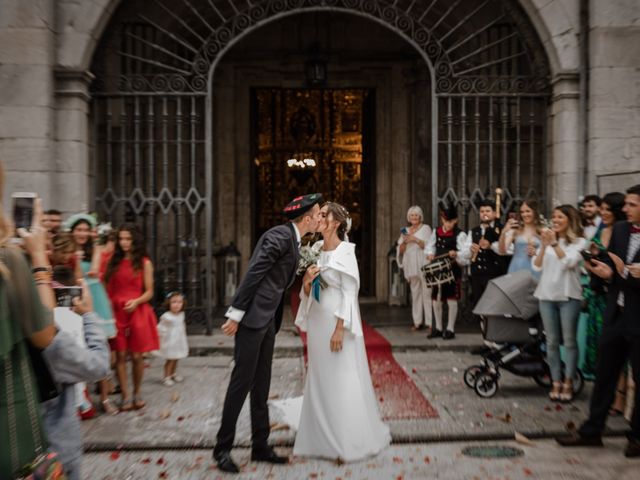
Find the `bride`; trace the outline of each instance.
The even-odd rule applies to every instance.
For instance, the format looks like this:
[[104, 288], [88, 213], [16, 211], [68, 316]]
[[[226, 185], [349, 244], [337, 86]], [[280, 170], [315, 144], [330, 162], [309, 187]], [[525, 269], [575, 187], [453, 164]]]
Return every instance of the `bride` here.
[[[349, 218], [347, 210], [339, 204], [330, 202], [322, 206], [319, 230], [324, 239], [318, 265], [309, 267], [303, 280], [300, 305], [295, 322], [300, 329], [308, 332], [308, 367], [303, 397], [301, 415], [293, 452], [297, 456], [321, 457], [348, 462], [377, 454], [390, 443], [389, 427], [381, 421], [368, 366], [358, 303], [359, 273], [355, 253], [355, 245], [346, 241]], [[312, 282], [320, 274], [325, 288], [320, 287], [319, 279]]]

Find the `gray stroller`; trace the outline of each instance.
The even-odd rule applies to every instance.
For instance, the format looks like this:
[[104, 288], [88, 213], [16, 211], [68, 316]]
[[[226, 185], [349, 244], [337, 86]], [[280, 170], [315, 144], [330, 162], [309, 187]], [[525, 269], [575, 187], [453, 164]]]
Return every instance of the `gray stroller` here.
[[[539, 385], [547, 388], [551, 387], [549, 366], [546, 362], [546, 348], [545, 337], [541, 330], [538, 308], [538, 301], [533, 295], [536, 285], [534, 278], [528, 271], [521, 271], [496, 278], [490, 281], [484, 293], [472, 312], [482, 317], [484, 322], [483, 336], [486, 342], [492, 345], [490, 351], [482, 356], [482, 364], [471, 366], [464, 371], [464, 383], [475, 391], [478, 396], [485, 398], [493, 397], [497, 393], [499, 386], [500, 370], [504, 369], [516, 375], [531, 378]], [[573, 384], [575, 397], [581, 392], [584, 386], [584, 377], [578, 369]]]

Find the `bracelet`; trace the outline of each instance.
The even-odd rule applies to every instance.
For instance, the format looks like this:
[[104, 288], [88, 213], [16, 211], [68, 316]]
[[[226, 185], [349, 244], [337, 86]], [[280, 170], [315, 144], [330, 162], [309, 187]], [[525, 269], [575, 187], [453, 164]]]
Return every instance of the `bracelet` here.
[[48, 267], [36, 267], [32, 268], [32, 273], [34, 274], [38, 272], [45, 272], [52, 273], [53, 271], [52, 267], [50, 266], [46, 266]]
[[38, 271], [33, 274], [34, 281], [35, 281], [37, 285], [39, 282], [51, 283], [52, 279], [52, 275], [50, 272], [42, 271]]
[[40, 285], [51, 285], [52, 283], [51, 281], [41, 280], [40, 281], [36, 281], [35, 283], [37, 286]]
[[558, 246], [558, 242], [556, 242], [549, 245], [553, 248], [556, 248]]

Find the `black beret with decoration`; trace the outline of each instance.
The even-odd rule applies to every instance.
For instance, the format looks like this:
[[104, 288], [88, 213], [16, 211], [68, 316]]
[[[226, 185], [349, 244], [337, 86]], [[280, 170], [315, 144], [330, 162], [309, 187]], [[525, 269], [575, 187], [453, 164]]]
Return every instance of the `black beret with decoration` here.
[[316, 204], [320, 204], [323, 200], [322, 194], [318, 193], [295, 197], [284, 209], [283, 213], [288, 219], [292, 220], [298, 218], [312, 208]]
[[445, 220], [454, 220], [458, 218], [458, 214], [457, 209], [455, 205], [447, 205], [441, 202], [439, 206], [440, 214]]

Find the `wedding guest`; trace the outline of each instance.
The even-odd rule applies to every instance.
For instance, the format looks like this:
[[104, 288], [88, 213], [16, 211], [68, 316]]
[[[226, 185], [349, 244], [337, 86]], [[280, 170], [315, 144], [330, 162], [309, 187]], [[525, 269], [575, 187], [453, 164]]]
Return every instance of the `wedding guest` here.
[[43, 355], [51, 369], [54, 381], [59, 385], [60, 394], [54, 398], [43, 402], [42, 406], [45, 429], [52, 447], [60, 456], [69, 480], [81, 480], [81, 461], [83, 446], [80, 422], [81, 417], [77, 414], [77, 384], [88, 382], [95, 382], [106, 376], [110, 370], [109, 350], [104, 333], [100, 325], [101, 319], [93, 310], [90, 290], [84, 280], [82, 297], [74, 299], [73, 314], [80, 315], [83, 334], [82, 345], [70, 334], [64, 331], [59, 331], [49, 346], [43, 350]]
[[523, 270], [528, 270], [537, 281], [539, 279], [540, 273], [532, 268], [532, 264], [531, 259], [536, 253], [541, 244], [540, 239], [540, 230], [541, 228], [538, 204], [534, 199], [527, 199], [520, 205], [518, 214], [512, 213], [509, 214], [509, 219], [503, 229], [499, 238], [498, 249], [500, 255], [512, 255], [507, 272], [511, 273]]
[[[30, 465], [42, 458], [49, 448], [38, 404], [40, 400], [36, 387], [36, 375], [31, 364], [27, 343], [39, 351], [50, 345], [57, 333], [50, 310], [55, 304], [50, 282], [50, 266], [47, 253], [47, 232], [41, 225], [41, 200], [36, 198], [33, 225], [29, 232], [20, 230], [18, 235], [23, 236], [26, 248], [30, 255], [31, 265], [19, 249], [9, 244], [14, 231], [0, 204], [0, 327], [2, 331], [0, 338], [0, 371], [4, 372], [4, 379], [0, 383], [0, 468], [0, 478], [15, 478], [25, 465]], [[6, 421], [11, 410], [18, 428], [10, 430]], [[3, 197], [4, 173], [0, 163], [0, 203]]]
[[432, 234], [431, 228], [424, 223], [424, 217], [422, 209], [418, 206], [411, 206], [407, 212], [407, 226], [401, 229], [401, 234], [397, 242], [397, 254], [398, 262], [410, 287], [412, 299], [412, 307], [413, 331], [421, 330], [432, 325], [431, 289], [427, 287], [421, 270], [426, 262], [424, 249]]
[[[547, 360], [550, 368], [553, 385], [549, 396], [551, 400], [569, 402], [573, 399], [573, 380], [576, 375], [578, 352], [576, 339], [578, 318], [580, 313], [582, 296], [580, 281], [581, 251], [586, 248], [587, 242], [584, 238], [578, 210], [570, 205], [560, 205], [553, 210], [552, 228], [546, 228], [541, 232], [542, 246], [532, 262], [534, 269], [542, 274], [534, 295], [539, 301], [542, 320], [546, 334]], [[563, 373], [560, 357], [560, 342], [562, 337], [566, 353], [566, 367]]]
[[158, 329], [160, 344], [159, 356], [166, 359], [164, 367], [164, 375], [163, 384], [166, 386], [172, 386], [177, 382], [181, 382], [184, 378], [176, 373], [178, 360], [187, 357], [189, 350], [186, 332], [185, 321], [185, 312], [186, 302], [184, 296], [179, 292], [175, 291], [168, 294], [164, 305], [166, 311], [160, 318]]
[[[470, 263], [470, 276], [472, 287], [472, 299], [473, 305], [477, 304], [485, 290], [490, 280], [506, 273], [507, 263], [504, 257], [498, 254], [498, 242], [503, 225], [497, 220], [496, 204], [490, 200], [483, 200], [479, 206], [479, 225], [468, 232], [464, 255]], [[488, 348], [484, 346], [472, 349], [471, 353], [478, 354], [486, 353]], [[477, 319], [484, 331], [483, 320], [479, 316]]]
[[[451, 260], [454, 277], [453, 281], [432, 288], [432, 298], [435, 321], [435, 326], [427, 337], [432, 338], [441, 337], [446, 340], [453, 339], [455, 335], [455, 326], [458, 310], [458, 301], [460, 297], [460, 284], [462, 273], [461, 266], [465, 265], [466, 261], [464, 254], [467, 236], [457, 225], [458, 220], [457, 207], [448, 205], [440, 204], [440, 218], [441, 224], [430, 238], [425, 250], [428, 262], [432, 262], [437, 257], [447, 256]], [[446, 329], [443, 329], [443, 301], [447, 301], [448, 311], [448, 321]]]
[[55, 236], [59, 231], [62, 225], [62, 214], [59, 210], [53, 209], [49, 209], [44, 212], [42, 222], [42, 226], [49, 232], [50, 236]]
[[596, 234], [602, 221], [600, 213], [602, 199], [597, 195], [591, 194], [585, 196], [582, 203], [581, 218], [584, 231], [584, 236], [587, 240], [591, 240]]
[[[131, 224], [126, 224], [118, 229], [118, 238], [115, 250], [109, 262], [105, 275], [105, 281], [116, 320], [117, 333], [111, 344], [117, 355], [117, 375], [122, 393], [121, 412], [144, 408], [146, 404], [141, 395], [141, 387], [144, 374], [143, 352], [158, 350], [159, 346], [156, 317], [149, 303], [153, 297], [153, 265], [147, 255], [143, 235], [138, 226]], [[129, 352], [132, 359], [133, 399], [130, 392], [127, 376], [127, 356]]]
[[[586, 343], [583, 347], [585, 358], [582, 370], [586, 378], [593, 378], [595, 374], [598, 345], [602, 328], [603, 318], [605, 309], [608, 286], [599, 280], [597, 276], [590, 274], [588, 282], [583, 287], [583, 295], [586, 320]], [[610, 240], [614, 224], [620, 221], [624, 221], [626, 217], [622, 210], [624, 206], [624, 194], [618, 192], [609, 193], [603, 197], [600, 208], [602, 220], [598, 229], [592, 238], [588, 249], [591, 255], [598, 259], [606, 258], [606, 253]], [[617, 410], [621, 411], [624, 407], [624, 396], [620, 403], [616, 402]]]
[[[100, 265], [102, 248], [94, 243], [93, 234], [96, 227], [95, 218], [91, 215], [79, 213], [71, 216], [65, 223], [65, 230], [70, 231], [76, 247], [76, 251], [83, 277], [89, 287], [93, 301], [93, 307], [100, 320], [100, 325], [108, 339], [116, 337], [116, 328], [110, 301], [100, 278]], [[108, 396], [113, 386], [107, 377], [99, 382], [99, 387], [101, 405], [104, 412], [111, 415], [117, 414], [118, 410], [111, 402]]]
[[[576, 432], [555, 439], [560, 445], [569, 447], [584, 446], [602, 446], [602, 433], [614, 398], [619, 376], [628, 360], [631, 364], [634, 379], [636, 386], [640, 381], [640, 324], [637, 320], [640, 316], [640, 184], [627, 189], [624, 210], [628, 220], [614, 225], [608, 249], [608, 258], [603, 261], [593, 259], [586, 264], [588, 270], [609, 284], [607, 304], [599, 348], [595, 382], [591, 397], [589, 417]], [[640, 409], [635, 408], [631, 420], [631, 430], [628, 435], [628, 442], [624, 452], [626, 457], [635, 458], [640, 457]], [[640, 404], [640, 389], [636, 389], [634, 395], [635, 405]]]

